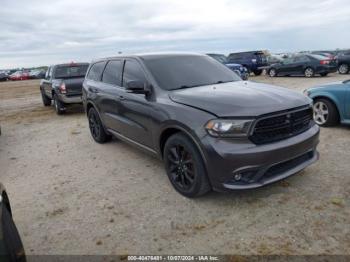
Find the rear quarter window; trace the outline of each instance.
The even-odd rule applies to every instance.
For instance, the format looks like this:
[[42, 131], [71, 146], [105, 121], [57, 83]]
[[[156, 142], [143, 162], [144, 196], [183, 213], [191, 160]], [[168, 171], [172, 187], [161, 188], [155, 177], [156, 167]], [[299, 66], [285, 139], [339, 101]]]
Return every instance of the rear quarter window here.
[[103, 71], [106, 64], [106, 62], [98, 62], [94, 64], [93, 64], [90, 69], [88, 73], [87, 78], [88, 79], [96, 81], [101, 81]]

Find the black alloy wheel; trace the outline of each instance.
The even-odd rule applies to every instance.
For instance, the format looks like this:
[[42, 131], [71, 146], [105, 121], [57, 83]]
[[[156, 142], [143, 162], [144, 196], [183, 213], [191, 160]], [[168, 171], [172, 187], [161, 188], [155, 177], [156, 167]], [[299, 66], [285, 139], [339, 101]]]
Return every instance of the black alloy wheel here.
[[94, 108], [91, 108], [88, 113], [88, 117], [89, 127], [91, 134], [94, 140], [99, 143], [104, 143], [110, 140], [111, 136], [106, 133], [103, 126], [101, 121], [97, 112]]
[[164, 157], [165, 167], [170, 181], [176, 190], [181, 194], [187, 197], [197, 197], [203, 195], [211, 190], [211, 187], [208, 180], [203, 160], [201, 155], [192, 140], [182, 133], [177, 133], [168, 139], [164, 147]]
[[191, 155], [183, 146], [179, 145], [175, 145], [169, 150], [169, 154], [167, 155], [169, 162], [169, 169], [171, 176], [173, 182], [179, 187], [186, 190], [192, 187], [194, 182], [195, 176], [195, 170], [193, 157]]

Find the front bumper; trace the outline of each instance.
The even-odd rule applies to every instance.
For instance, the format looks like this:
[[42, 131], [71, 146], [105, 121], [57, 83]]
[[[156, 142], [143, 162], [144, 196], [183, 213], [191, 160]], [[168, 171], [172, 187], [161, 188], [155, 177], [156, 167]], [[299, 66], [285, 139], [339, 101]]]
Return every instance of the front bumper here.
[[[235, 189], [250, 189], [264, 186], [279, 181], [300, 171], [318, 160], [319, 155], [316, 149], [319, 139], [319, 127], [315, 125], [308, 130], [296, 136], [277, 142], [261, 145], [256, 145], [248, 140], [218, 139], [209, 136], [205, 136], [202, 140], [205, 148], [207, 170], [210, 181], [214, 190], [219, 191], [223, 191]], [[238, 181], [236, 176], [241, 177]]]
[[81, 95], [73, 96], [67, 96], [62, 94], [58, 94], [58, 96], [59, 100], [66, 104], [79, 104], [83, 102], [82, 100], [82, 96]]

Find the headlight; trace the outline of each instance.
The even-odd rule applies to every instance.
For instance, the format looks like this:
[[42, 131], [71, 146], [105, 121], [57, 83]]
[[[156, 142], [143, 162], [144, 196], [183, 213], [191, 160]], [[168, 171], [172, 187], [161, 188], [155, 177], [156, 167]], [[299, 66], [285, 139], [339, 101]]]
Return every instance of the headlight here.
[[205, 127], [207, 131], [211, 136], [218, 137], [245, 137], [247, 136], [253, 121], [254, 120], [233, 120], [219, 119], [215, 119], [217, 120], [212, 120], [208, 122], [205, 126]]
[[308, 89], [305, 89], [303, 92], [303, 93], [305, 96], [309, 96], [310, 92], [309, 93]]

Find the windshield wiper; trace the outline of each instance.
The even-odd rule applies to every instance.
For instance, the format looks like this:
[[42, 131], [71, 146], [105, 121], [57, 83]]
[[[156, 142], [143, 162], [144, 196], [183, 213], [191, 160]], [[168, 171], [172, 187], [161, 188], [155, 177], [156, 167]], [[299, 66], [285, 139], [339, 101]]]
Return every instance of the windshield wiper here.
[[181, 86], [175, 90], [184, 89], [191, 88], [201, 86], [203, 85], [183, 85]]
[[231, 82], [234, 82], [236, 80], [231, 80], [227, 81], [218, 81], [215, 83], [213, 84], [219, 84]]
[[220, 81], [222, 80], [218, 81], [214, 83], [203, 84], [195, 85], [183, 85], [176, 89], [177, 90], [191, 88], [202, 86], [205, 86], [219, 84], [231, 82], [233, 82], [236, 80], [224, 81]]

